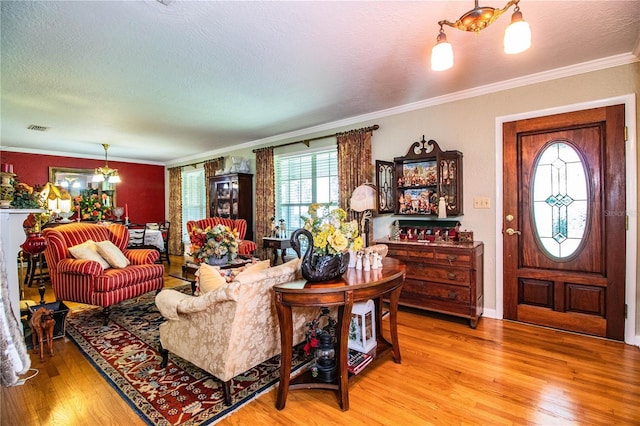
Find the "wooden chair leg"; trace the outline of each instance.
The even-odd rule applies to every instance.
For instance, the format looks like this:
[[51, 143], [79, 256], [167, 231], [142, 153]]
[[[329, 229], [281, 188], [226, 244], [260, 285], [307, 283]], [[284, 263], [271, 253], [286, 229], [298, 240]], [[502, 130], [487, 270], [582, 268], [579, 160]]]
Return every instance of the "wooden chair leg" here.
[[104, 318], [103, 319], [103, 325], [106, 326], [108, 325], [110, 313], [111, 313], [111, 308], [110, 306], [104, 308], [103, 313]]
[[165, 369], [168, 363], [168, 356], [169, 352], [168, 350], [163, 348], [161, 342], [159, 345], [159, 351], [162, 357], [162, 362], [161, 360], [160, 367]]
[[223, 383], [223, 393], [224, 401], [225, 405], [229, 406], [232, 404], [231, 393], [231, 380], [228, 381], [224, 382]]

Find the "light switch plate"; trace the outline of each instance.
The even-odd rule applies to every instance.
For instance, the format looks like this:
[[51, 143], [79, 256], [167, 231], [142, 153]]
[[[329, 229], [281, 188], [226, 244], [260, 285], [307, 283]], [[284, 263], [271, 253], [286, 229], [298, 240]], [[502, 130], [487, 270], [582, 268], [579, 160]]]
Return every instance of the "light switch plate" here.
[[490, 198], [488, 197], [474, 197], [473, 202], [473, 208], [478, 209], [490, 209]]

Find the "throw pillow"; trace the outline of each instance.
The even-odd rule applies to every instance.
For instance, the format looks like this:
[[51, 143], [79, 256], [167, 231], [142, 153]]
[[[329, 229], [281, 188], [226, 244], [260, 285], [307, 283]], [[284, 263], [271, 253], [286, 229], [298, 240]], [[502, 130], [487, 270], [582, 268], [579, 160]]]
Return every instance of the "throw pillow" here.
[[269, 259], [260, 261], [247, 266], [235, 277], [235, 280], [244, 283], [249, 283], [255, 281], [256, 276], [262, 271], [270, 267], [270, 260]]
[[199, 279], [199, 285], [200, 295], [217, 289], [223, 286], [227, 282], [224, 276], [222, 276], [219, 267], [212, 266], [202, 262], [198, 271]]
[[96, 245], [98, 253], [114, 268], [124, 268], [130, 264], [130, 262], [118, 247], [110, 241], [106, 240], [106, 241], [97, 242]]
[[101, 265], [104, 270], [110, 268], [110, 264], [99, 254], [97, 250], [96, 244], [93, 240], [89, 240], [85, 242], [75, 246], [69, 248], [69, 251], [73, 257], [77, 259], [92, 260], [97, 262]]

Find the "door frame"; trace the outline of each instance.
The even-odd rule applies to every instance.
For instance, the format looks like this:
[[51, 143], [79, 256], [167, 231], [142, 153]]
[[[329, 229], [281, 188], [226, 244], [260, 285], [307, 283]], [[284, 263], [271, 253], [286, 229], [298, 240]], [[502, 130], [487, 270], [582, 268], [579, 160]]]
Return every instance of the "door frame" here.
[[637, 143], [636, 136], [637, 132], [635, 94], [627, 95], [539, 110], [497, 117], [495, 122], [496, 182], [495, 202], [496, 214], [495, 222], [496, 238], [496, 301], [495, 318], [503, 319], [503, 232], [503, 204], [502, 200], [503, 188], [503, 124], [508, 122], [582, 110], [621, 104], [625, 104], [625, 125], [627, 129], [626, 154], [626, 201], [628, 216], [628, 228], [626, 242], [626, 267], [625, 302], [627, 306], [627, 316], [625, 320], [625, 328], [624, 339], [625, 343], [640, 346], [640, 336], [636, 335], [637, 263], [638, 218], [637, 181]]

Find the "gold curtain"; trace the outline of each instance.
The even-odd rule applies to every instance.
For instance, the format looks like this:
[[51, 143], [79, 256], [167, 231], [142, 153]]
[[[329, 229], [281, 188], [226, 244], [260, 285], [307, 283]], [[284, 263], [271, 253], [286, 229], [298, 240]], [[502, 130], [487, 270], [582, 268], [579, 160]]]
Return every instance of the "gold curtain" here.
[[264, 259], [268, 259], [268, 253], [265, 253], [262, 244], [262, 238], [270, 235], [270, 219], [275, 213], [275, 168], [274, 163], [273, 146], [255, 150], [256, 160], [256, 172], [255, 176], [256, 188], [256, 208], [255, 239], [258, 247], [256, 253], [259, 258]]
[[[360, 221], [362, 213], [353, 212], [349, 210], [349, 200], [354, 189], [366, 182], [371, 182], [372, 176], [372, 163], [371, 144], [372, 130], [366, 130], [361, 129], [337, 134], [338, 168], [339, 192], [339, 203], [340, 207], [347, 211], [349, 218]], [[373, 242], [373, 227], [369, 225], [368, 240]]]
[[209, 217], [209, 206], [211, 205], [210, 201], [208, 188], [209, 182], [209, 177], [215, 176], [216, 172], [224, 167], [224, 157], [219, 157], [207, 161], [203, 163], [204, 172], [205, 188], [206, 206], [205, 217]]
[[168, 253], [174, 255], [184, 255], [184, 246], [182, 240], [182, 197], [181, 174], [181, 167], [169, 168], [169, 212], [168, 217], [171, 225], [169, 236]]

